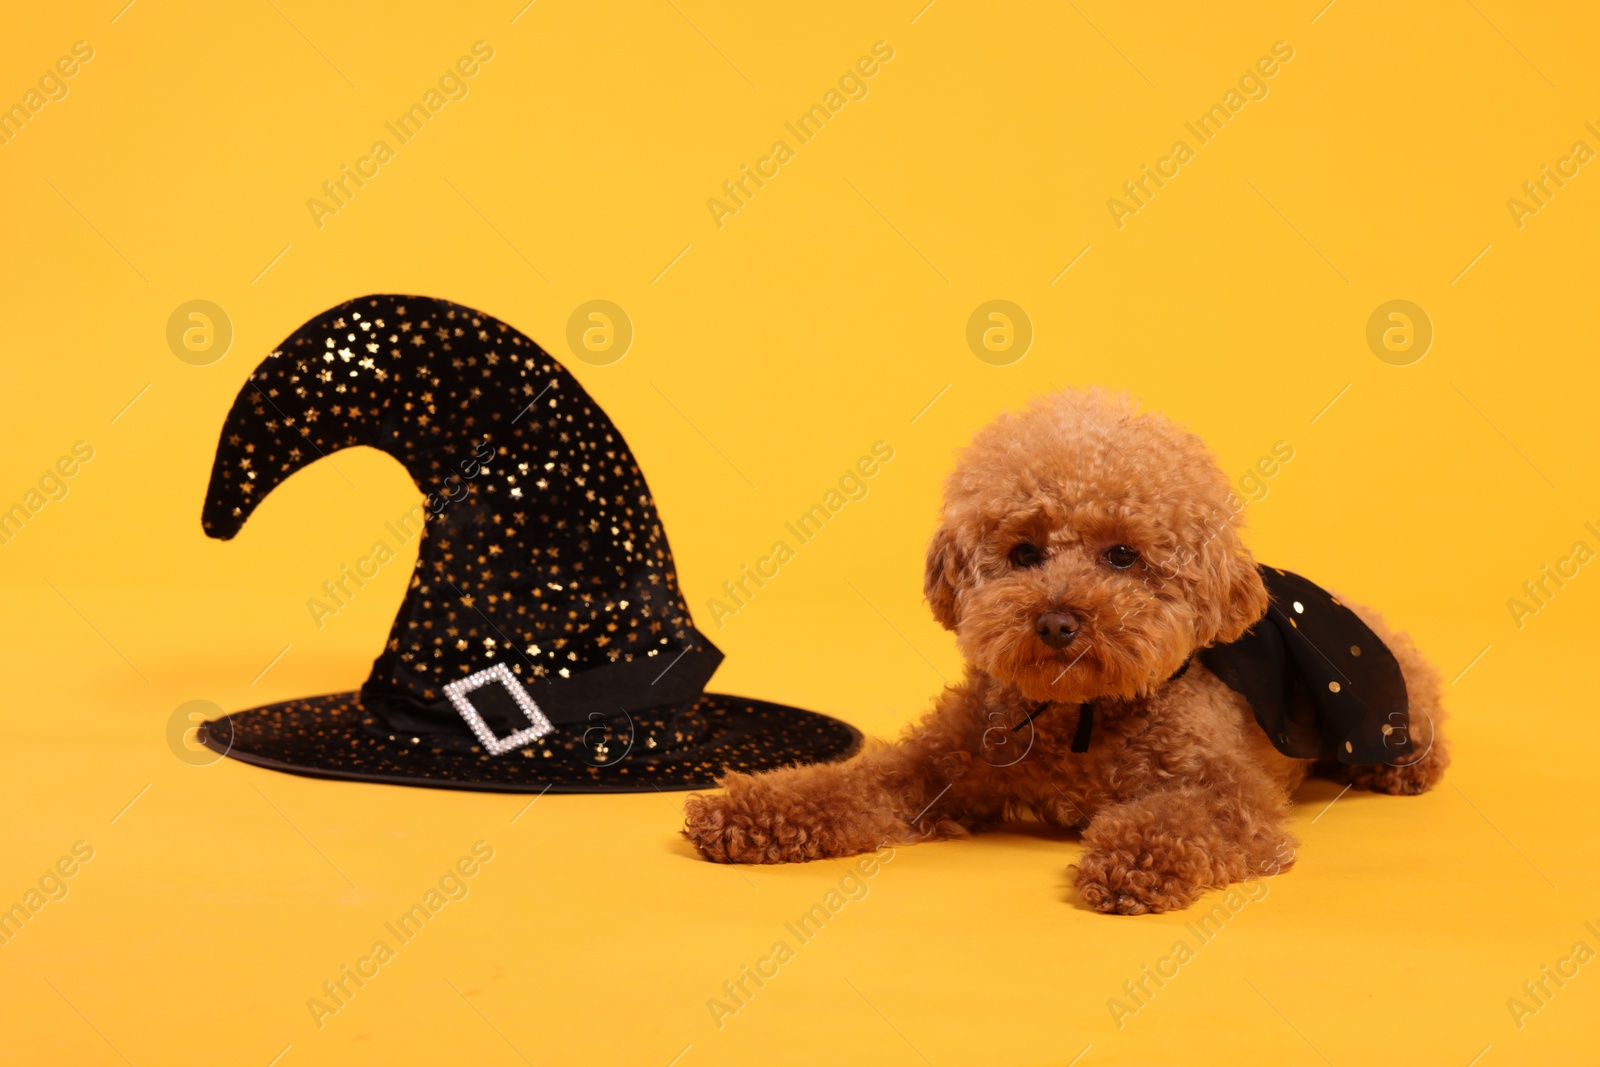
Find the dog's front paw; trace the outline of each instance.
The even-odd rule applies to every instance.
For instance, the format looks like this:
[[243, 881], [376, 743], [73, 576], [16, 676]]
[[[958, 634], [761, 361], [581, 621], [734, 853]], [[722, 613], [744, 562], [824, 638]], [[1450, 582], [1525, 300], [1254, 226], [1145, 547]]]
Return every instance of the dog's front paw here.
[[817, 858], [824, 853], [815, 833], [792, 818], [794, 814], [780, 798], [748, 787], [749, 776], [732, 774], [724, 782], [728, 792], [720, 794], [691, 794], [686, 801], [684, 835], [706, 859], [724, 863], [775, 863], [798, 862]]
[[725, 795], [696, 794], [689, 795], [685, 804], [685, 822], [682, 833], [707, 860], [725, 863], [744, 863], [761, 862], [767, 835], [752, 832], [748, 820], [734, 811], [730, 798]]
[[1172, 869], [1153, 855], [1122, 848], [1090, 849], [1071, 870], [1075, 886], [1089, 907], [1101, 912], [1129, 915], [1163, 912], [1187, 907], [1199, 897], [1206, 887], [1200, 872]]

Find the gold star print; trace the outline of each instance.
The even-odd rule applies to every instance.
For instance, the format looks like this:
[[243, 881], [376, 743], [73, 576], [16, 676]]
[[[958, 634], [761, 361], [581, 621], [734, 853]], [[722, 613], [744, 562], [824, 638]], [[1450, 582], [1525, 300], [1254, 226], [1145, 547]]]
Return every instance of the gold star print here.
[[[507, 325], [442, 302], [426, 301], [415, 321], [391, 299], [372, 297], [324, 316], [285, 343], [282, 368], [258, 379], [256, 428], [270, 416], [284, 427], [277, 438], [261, 435], [260, 469], [276, 480], [323, 449], [289, 450], [297, 431], [320, 446], [341, 447], [348, 436], [376, 438], [404, 453], [403, 461], [428, 486], [447, 485], [458, 500], [422, 516], [423, 554], [410, 580], [404, 617], [373, 675], [416, 698], [433, 700], [440, 685], [491, 665], [493, 653], [531, 684], [547, 685], [559, 666], [570, 677], [606, 664], [643, 660], [646, 653], [671, 657], [692, 640], [654, 507], [637, 468], [610, 423], [559, 364]], [[237, 452], [222, 472], [234, 492], [257, 467], [239, 465]], [[266, 400], [275, 382], [291, 400], [279, 410]], [[527, 511], [526, 491], [535, 481], [541, 512]], [[539, 665], [516, 650], [524, 646], [538, 653]], [[493, 459], [483, 460], [488, 435], [493, 436]], [[476, 467], [458, 466], [471, 455]]]

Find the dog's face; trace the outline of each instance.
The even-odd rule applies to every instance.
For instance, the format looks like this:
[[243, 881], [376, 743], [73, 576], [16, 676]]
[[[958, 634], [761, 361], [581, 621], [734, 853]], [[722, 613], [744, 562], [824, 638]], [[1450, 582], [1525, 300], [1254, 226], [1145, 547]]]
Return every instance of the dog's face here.
[[1064, 392], [1037, 401], [1020, 415], [1004, 415], [979, 433], [947, 482], [941, 524], [929, 549], [924, 590], [937, 620], [955, 633], [967, 661], [1034, 700], [1079, 702], [1099, 697], [1132, 697], [1150, 691], [1176, 671], [1195, 650], [1240, 636], [1266, 611], [1267, 596], [1251, 555], [1238, 538], [1238, 501], [1204, 444], [1159, 416], [1137, 413], [1128, 401], [1097, 392]]

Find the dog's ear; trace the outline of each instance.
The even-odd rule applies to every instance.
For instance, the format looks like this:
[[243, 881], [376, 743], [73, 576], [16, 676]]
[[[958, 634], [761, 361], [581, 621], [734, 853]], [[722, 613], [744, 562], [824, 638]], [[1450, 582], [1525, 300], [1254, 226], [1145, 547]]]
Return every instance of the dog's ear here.
[[964, 563], [962, 553], [956, 542], [955, 535], [948, 526], [942, 525], [934, 535], [927, 552], [924, 581], [924, 594], [935, 618], [946, 629], [955, 630], [959, 619], [957, 592]]
[[1265, 614], [1269, 603], [1267, 591], [1253, 556], [1240, 540], [1236, 532], [1230, 529], [1223, 537], [1218, 538], [1216, 568], [1218, 580], [1216, 592], [1218, 612], [1214, 642], [1227, 643], [1237, 640]]

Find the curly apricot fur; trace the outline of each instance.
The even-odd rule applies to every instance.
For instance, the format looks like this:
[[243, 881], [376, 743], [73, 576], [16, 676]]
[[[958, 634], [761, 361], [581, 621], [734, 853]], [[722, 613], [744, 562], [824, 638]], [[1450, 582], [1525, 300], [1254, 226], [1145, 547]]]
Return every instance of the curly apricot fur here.
[[[1407, 682], [1417, 754], [1404, 766], [1318, 766], [1278, 754], [1257, 725], [1248, 704], [1195, 660], [1181, 677], [1168, 680], [1198, 649], [1237, 638], [1264, 613], [1268, 600], [1253, 558], [1240, 539], [1237, 498], [1203, 442], [1158, 415], [1142, 414], [1125, 398], [1093, 391], [1055, 393], [980, 430], [947, 481], [941, 521], [928, 550], [924, 592], [937, 621], [953, 631], [968, 664], [964, 678], [944, 691], [933, 710], [892, 745], [875, 745], [845, 763], [727, 776], [722, 793], [690, 796], [684, 833], [705, 858], [721, 862], [780, 863], [850, 855], [892, 845], [962, 837], [1014, 815], [1030, 813], [1051, 826], [1081, 830], [1085, 850], [1071, 869], [1073, 884], [1091, 909], [1134, 915], [1188, 907], [1202, 892], [1292, 865], [1296, 843], [1285, 828], [1291, 793], [1312, 770], [1358, 787], [1396, 794], [1420, 793], [1437, 783], [1448, 763], [1438, 674], [1404, 635], [1391, 632], [1373, 611], [1353, 606], [1395, 652]], [[1070, 613], [1080, 626], [1064, 649], [1051, 648], [1036, 634], [1034, 620], [1045, 611]], [[1095, 728], [1088, 752], [1070, 751], [1080, 702], [1095, 700]], [[1011, 563], [1011, 550], [1023, 540], [1042, 550], [1043, 561], [1026, 569]], [[1105, 555], [1114, 544], [1137, 548], [1139, 563], [1120, 570]], [[1030, 725], [1013, 731], [1042, 700], [1054, 704]]]

